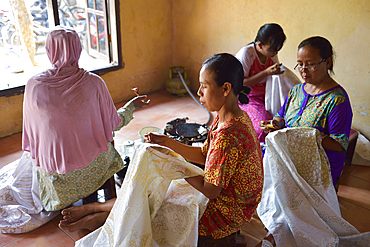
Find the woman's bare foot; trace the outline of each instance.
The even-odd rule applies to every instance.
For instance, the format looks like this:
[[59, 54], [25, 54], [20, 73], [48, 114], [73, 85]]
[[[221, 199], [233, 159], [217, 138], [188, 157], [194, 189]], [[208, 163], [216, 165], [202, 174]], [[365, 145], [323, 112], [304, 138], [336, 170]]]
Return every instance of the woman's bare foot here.
[[99, 206], [96, 204], [101, 204], [98, 202], [93, 202], [95, 203], [90, 203], [85, 205], [67, 208], [62, 210], [61, 213], [63, 216], [63, 220], [67, 222], [71, 223], [75, 222], [85, 216], [97, 212], [97, 211], [95, 208], [95, 206]]
[[104, 224], [109, 214], [109, 212], [97, 212], [99, 213], [95, 213], [87, 215], [72, 223], [66, 220], [61, 220], [58, 226], [63, 230], [67, 231], [72, 232], [83, 229], [87, 229], [91, 231], [93, 231], [97, 229]]

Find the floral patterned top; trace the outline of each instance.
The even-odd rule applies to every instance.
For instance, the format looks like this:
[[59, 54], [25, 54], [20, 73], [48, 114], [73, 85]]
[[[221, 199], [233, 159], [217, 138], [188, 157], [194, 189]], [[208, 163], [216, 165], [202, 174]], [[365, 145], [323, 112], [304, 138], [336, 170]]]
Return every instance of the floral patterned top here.
[[[349, 136], [351, 127], [352, 117], [353, 116], [349, 98], [343, 87], [337, 86], [321, 93], [313, 96], [307, 93], [304, 89], [305, 83], [303, 84], [299, 84], [293, 87], [289, 93], [283, 106], [276, 116], [278, 116], [285, 119], [286, 127], [313, 127], [326, 134], [339, 143], [346, 150], [349, 144]], [[340, 153], [330, 150], [325, 150], [331, 166], [331, 170], [334, 186], [342, 173], [345, 157], [345, 151]]]
[[237, 118], [233, 118], [219, 126], [219, 116], [216, 117], [201, 152], [206, 156], [204, 181], [223, 188], [220, 193], [215, 199], [210, 200], [199, 224], [199, 235], [212, 235], [214, 239], [220, 239], [240, 230], [243, 225], [250, 220], [257, 206], [261, 199], [263, 184], [263, 177], [262, 154], [259, 142], [257, 136], [250, 119], [244, 111], [242, 116]]

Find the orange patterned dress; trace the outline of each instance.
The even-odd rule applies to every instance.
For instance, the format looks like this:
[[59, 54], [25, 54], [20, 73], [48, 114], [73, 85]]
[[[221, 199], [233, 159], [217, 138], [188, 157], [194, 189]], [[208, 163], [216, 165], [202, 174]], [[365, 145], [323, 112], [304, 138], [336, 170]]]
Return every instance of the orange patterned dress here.
[[219, 116], [217, 116], [212, 125], [207, 139], [202, 148], [202, 152], [206, 157], [204, 180], [207, 182], [222, 188], [221, 193], [214, 199], [210, 200], [199, 224], [199, 235], [212, 235], [214, 239], [220, 239], [240, 230], [243, 225], [250, 220], [257, 207], [262, 195], [263, 181], [263, 177], [262, 154], [259, 142], [251, 121], [245, 111], [243, 116], [237, 118], [233, 118], [219, 126]]

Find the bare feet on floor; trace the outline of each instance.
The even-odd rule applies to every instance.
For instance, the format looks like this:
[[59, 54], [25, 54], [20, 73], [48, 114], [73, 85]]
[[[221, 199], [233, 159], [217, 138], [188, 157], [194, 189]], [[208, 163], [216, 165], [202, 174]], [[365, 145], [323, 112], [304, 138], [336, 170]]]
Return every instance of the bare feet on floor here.
[[63, 220], [70, 223], [76, 222], [78, 220], [87, 215], [95, 213], [96, 211], [94, 206], [97, 205], [98, 202], [94, 202], [96, 203], [90, 203], [85, 205], [67, 208], [61, 211], [61, 213], [63, 216]]
[[66, 220], [61, 220], [58, 226], [63, 230], [67, 231], [72, 232], [83, 229], [87, 229], [91, 231], [93, 231], [97, 229], [101, 226], [103, 225], [109, 214], [109, 212], [99, 212], [97, 213], [89, 214], [73, 222], [70, 222]]

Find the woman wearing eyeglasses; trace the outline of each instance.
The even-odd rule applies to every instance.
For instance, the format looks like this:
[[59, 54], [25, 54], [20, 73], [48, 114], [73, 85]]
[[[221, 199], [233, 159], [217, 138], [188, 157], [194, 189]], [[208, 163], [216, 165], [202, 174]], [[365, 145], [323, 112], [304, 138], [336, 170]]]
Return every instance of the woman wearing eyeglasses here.
[[311, 37], [299, 43], [296, 68], [305, 82], [294, 86], [290, 91], [281, 110], [277, 113], [273, 120], [260, 122], [265, 132], [270, 132], [266, 138], [267, 147], [263, 161], [264, 167], [264, 182], [261, 202], [257, 209], [257, 214], [269, 232], [259, 246], [370, 246], [370, 233], [361, 233], [352, 225], [342, 218], [335, 188], [337, 184], [344, 166], [345, 152], [349, 143], [348, 139], [351, 127], [352, 113], [350, 102], [346, 91], [331, 76], [333, 72], [333, 51], [332, 46], [328, 40], [322, 37]]
[[285, 41], [286, 37], [280, 25], [273, 23], [263, 25], [258, 31], [257, 35], [254, 41], [248, 45], [240, 49], [235, 56], [240, 60], [243, 66], [244, 74], [244, 78], [243, 85], [251, 88], [251, 92], [248, 94], [249, 102], [247, 105], [239, 102], [239, 106], [243, 111], [247, 112], [252, 121], [253, 126], [257, 133], [260, 142], [264, 142], [266, 134], [262, 130], [259, 125], [261, 120], [270, 120], [273, 116], [266, 110], [265, 101], [266, 82], [268, 76], [282, 74], [283, 72], [280, 68], [281, 64], [279, 63], [277, 55]]
[[272, 121], [262, 121], [261, 126], [271, 122], [274, 128], [262, 127], [267, 132], [277, 129], [281, 129], [285, 127], [313, 127], [319, 130], [323, 136], [322, 145], [325, 150], [329, 160], [331, 168], [331, 173], [334, 186], [336, 185], [344, 167], [345, 153], [349, 143], [349, 135], [351, 127], [352, 117], [351, 105], [347, 94], [343, 87], [338, 84], [331, 76], [333, 73], [333, 51], [332, 46], [328, 40], [319, 36], [306, 39], [299, 44], [295, 69], [299, 71], [304, 83], [298, 85], [291, 89], [282, 108]]

